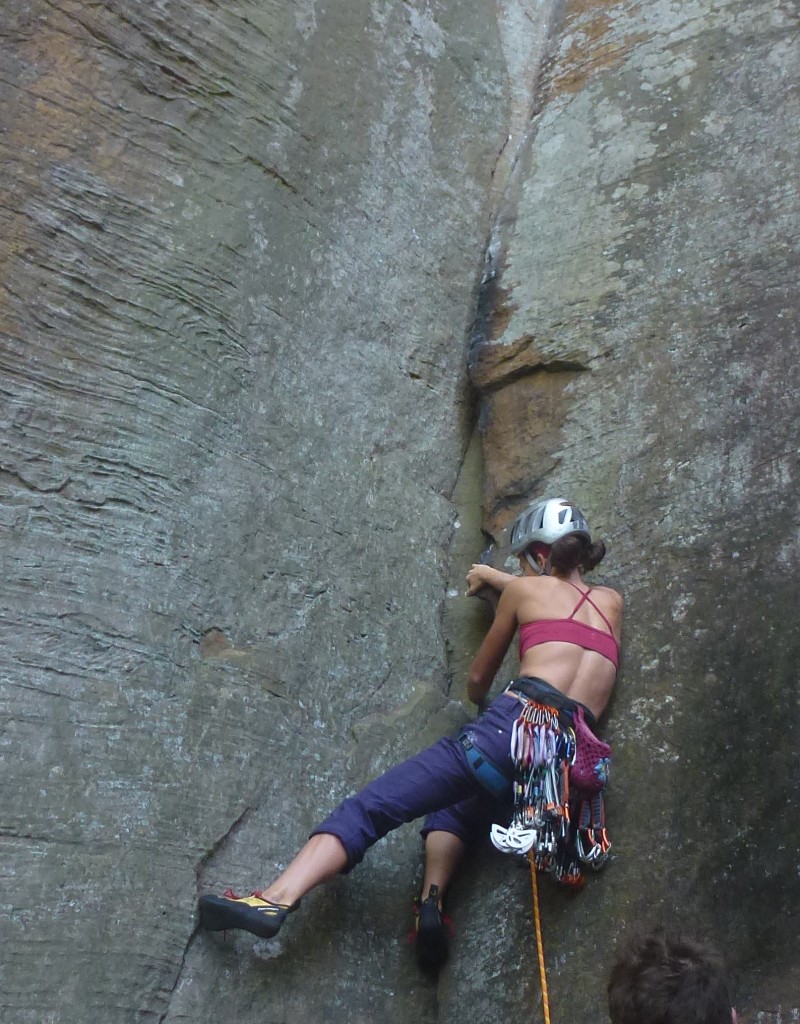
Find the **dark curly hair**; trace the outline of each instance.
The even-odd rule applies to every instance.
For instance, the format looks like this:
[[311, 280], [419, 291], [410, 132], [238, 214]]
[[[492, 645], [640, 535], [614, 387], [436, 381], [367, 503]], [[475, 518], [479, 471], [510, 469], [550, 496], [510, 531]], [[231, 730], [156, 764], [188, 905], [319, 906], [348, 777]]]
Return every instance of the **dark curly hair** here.
[[602, 540], [593, 542], [582, 533], [570, 533], [558, 539], [551, 546], [535, 541], [529, 550], [536, 554], [542, 554], [545, 558], [549, 558], [551, 567], [555, 574], [561, 576], [567, 575], [576, 568], [580, 568], [587, 572], [595, 568], [605, 556], [606, 546]]
[[669, 934], [661, 928], [649, 933], [634, 935], [626, 944], [613, 966], [608, 985], [609, 1013], [613, 1024], [731, 1024], [733, 1018], [732, 1003], [723, 959], [716, 950], [698, 941]]

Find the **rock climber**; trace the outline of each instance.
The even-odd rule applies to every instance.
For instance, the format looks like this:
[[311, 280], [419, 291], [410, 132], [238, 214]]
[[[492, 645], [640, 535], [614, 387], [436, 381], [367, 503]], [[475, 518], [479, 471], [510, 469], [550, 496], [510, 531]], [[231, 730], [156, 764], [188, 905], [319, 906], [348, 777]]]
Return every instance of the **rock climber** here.
[[[416, 954], [422, 969], [439, 967], [447, 957], [448, 935], [442, 907], [443, 896], [468, 844], [486, 832], [493, 821], [511, 820], [513, 764], [510, 751], [511, 730], [523, 706], [540, 700], [568, 717], [580, 707], [592, 727], [608, 705], [617, 674], [623, 601], [611, 587], [585, 585], [581, 573], [593, 570], [605, 555], [605, 544], [592, 541], [587, 521], [578, 508], [563, 499], [547, 499], [530, 506], [513, 524], [511, 550], [519, 557], [521, 577], [476, 564], [467, 575], [470, 596], [486, 585], [500, 592], [495, 617], [468, 671], [468, 697], [484, 712], [454, 738], [445, 738], [395, 767], [346, 800], [320, 824], [283, 873], [263, 889], [241, 898], [229, 890], [224, 895], [202, 895], [199, 902], [200, 924], [209, 931], [242, 929], [262, 937], [274, 937], [307, 892], [340, 873], [347, 873], [361, 861], [367, 849], [394, 828], [427, 814], [422, 831], [425, 847], [425, 870], [420, 898], [416, 903]], [[519, 634], [520, 675], [484, 710], [484, 705], [492, 683], [517, 630]]]
[[612, 967], [608, 988], [609, 1015], [613, 1024], [735, 1024], [739, 1021], [732, 1006], [729, 985], [722, 956], [715, 949], [695, 940], [669, 934], [661, 928], [645, 934], [636, 933], [628, 941]]

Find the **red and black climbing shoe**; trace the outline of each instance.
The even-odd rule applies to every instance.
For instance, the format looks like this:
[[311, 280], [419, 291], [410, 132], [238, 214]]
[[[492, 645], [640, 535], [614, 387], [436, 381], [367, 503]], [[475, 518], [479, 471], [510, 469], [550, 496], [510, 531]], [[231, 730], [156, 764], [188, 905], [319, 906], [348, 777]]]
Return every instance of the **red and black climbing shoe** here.
[[426, 898], [421, 901], [417, 900], [414, 904], [415, 926], [413, 937], [418, 964], [423, 971], [433, 971], [438, 969], [447, 961], [449, 949], [449, 935], [453, 932], [449, 918], [442, 913], [438, 886], [432, 885]]
[[232, 890], [227, 889], [222, 896], [210, 895], [201, 896], [199, 902], [200, 927], [210, 931], [241, 929], [263, 938], [271, 938], [277, 934], [289, 913], [293, 912], [300, 904], [300, 900], [289, 906], [274, 903], [263, 898], [260, 892], [255, 891], [246, 897], [237, 896]]

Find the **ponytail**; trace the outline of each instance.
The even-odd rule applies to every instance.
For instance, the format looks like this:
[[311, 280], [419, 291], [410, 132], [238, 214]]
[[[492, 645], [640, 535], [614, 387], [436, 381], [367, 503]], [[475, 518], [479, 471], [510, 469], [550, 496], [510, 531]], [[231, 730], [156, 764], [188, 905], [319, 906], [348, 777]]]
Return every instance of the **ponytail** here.
[[[593, 542], [582, 533], [570, 533], [556, 540], [549, 548], [549, 559], [551, 567], [555, 574], [559, 576], [567, 575], [576, 568], [580, 568], [587, 572], [593, 570], [605, 556], [606, 546], [602, 540]], [[545, 545], [536, 545], [541, 550]]]

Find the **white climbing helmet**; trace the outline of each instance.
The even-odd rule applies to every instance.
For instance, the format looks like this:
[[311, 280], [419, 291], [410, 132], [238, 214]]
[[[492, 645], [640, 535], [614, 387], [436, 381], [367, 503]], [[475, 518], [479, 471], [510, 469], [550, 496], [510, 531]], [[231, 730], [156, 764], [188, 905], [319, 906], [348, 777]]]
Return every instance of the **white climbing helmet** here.
[[565, 535], [578, 532], [591, 541], [589, 526], [587, 520], [579, 509], [562, 498], [544, 500], [531, 506], [520, 515], [514, 524], [511, 535], [511, 549], [514, 554], [522, 554], [534, 541], [549, 545]]

